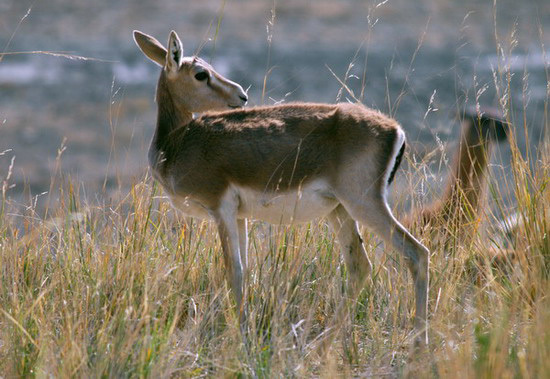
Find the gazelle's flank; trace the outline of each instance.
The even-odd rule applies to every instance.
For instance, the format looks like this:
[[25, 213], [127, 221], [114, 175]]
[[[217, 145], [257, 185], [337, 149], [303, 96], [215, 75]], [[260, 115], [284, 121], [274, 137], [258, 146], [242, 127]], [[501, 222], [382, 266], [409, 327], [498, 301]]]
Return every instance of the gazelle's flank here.
[[[174, 31], [170, 33], [167, 52], [155, 38], [134, 31], [135, 41], [146, 56], [163, 67], [158, 83], [156, 98], [158, 109], [157, 125], [149, 156], [155, 177], [162, 185], [176, 207], [192, 216], [213, 219], [217, 224], [227, 269], [227, 277], [240, 310], [242, 305], [243, 268], [247, 263], [247, 243], [246, 218], [253, 218], [278, 223], [303, 222], [326, 215], [335, 232], [350, 275], [352, 288], [358, 290], [363, 286], [371, 268], [359, 234], [356, 221], [370, 228], [405, 256], [413, 276], [416, 296], [416, 327], [419, 342], [427, 342], [426, 318], [427, 308], [429, 251], [421, 244], [394, 218], [386, 201], [386, 193], [403, 153], [405, 136], [397, 122], [378, 112], [356, 104], [295, 104], [234, 110], [229, 109], [244, 105], [247, 99], [241, 86], [222, 77], [210, 65], [196, 57], [184, 57], [180, 40]], [[193, 112], [208, 112], [193, 119]]]

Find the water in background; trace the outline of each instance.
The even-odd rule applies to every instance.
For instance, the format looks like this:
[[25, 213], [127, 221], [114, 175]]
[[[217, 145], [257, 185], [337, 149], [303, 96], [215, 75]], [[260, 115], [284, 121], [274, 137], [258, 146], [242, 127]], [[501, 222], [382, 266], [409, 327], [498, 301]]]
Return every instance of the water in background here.
[[[7, 46], [5, 52], [45, 51], [76, 55], [93, 59], [73, 59], [41, 54], [5, 55], [0, 62], [0, 180], [4, 179], [13, 160], [10, 197], [26, 201], [47, 191], [58, 164], [63, 175], [81, 183], [86, 197], [93, 200], [123, 192], [143, 175], [147, 166], [146, 153], [155, 123], [156, 109], [153, 99], [159, 68], [144, 58], [131, 39], [132, 29], [139, 29], [165, 41], [171, 28], [179, 32], [187, 55], [202, 47], [202, 56], [224, 75], [249, 89], [250, 105], [261, 105], [264, 77], [269, 70], [264, 104], [298, 101], [331, 102], [353, 100], [330, 71], [346, 81], [350, 89], [367, 105], [392, 114], [405, 128], [415, 158], [436, 149], [438, 141], [454, 148], [460, 128], [454, 115], [477, 98], [482, 105], [499, 106], [494, 82], [500, 82], [499, 70], [508, 69], [512, 76], [510, 89], [501, 86], [499, 96], [506, 95], [511, 103], [511, 117], [522, 129], [524, 114], [531, 139], [526, 147], [523, 132], [518, 133], [520, 146], [533, 152], [542, 138], [545, 102], [548, 98], [547, 73], [550, 63], [541, 46], [550, 44], [550, 3], [544, 0], [532, 0], [528, 2], [497, 1], [496, 20], [492, 2], [419, 0], [357, 1], [308, 0], [278, 1], [273, 15], [273, 2], [257, 0], [207, 0], [199, 1], [160, 0], [153, 2], [118, 0], [51, 0], [47, 1], [3, 0], [0, 6], [0, 48]], [[505, 175], [510, 153], [504, 145], [495, 160], [498, 167], [496, 175]], [[434, 182], [444, 178], [435, 167]], [[497, 48], [496, 37], [505, 55]]]

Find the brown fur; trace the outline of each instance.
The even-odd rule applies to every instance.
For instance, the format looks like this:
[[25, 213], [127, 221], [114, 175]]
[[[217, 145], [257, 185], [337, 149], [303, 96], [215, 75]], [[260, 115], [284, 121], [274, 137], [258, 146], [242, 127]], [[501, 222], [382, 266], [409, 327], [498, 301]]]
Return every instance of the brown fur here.
[[[345, 104], [334, 105], [322, 104], [289, 104], [272, 107], [261, 107], [222, 112], [211, 112], [204, 114], [184, 125], [157, 125], [158, 129], [172, 130], [165, 139], [157, 138], [155, 148], [163, 152], [160, 162], [153, 153], [152, 166], [158, 170], [163, 182], [175, 183], [172, 190], [183, 196], [191, 195], [198, 196], [210, 207], [215, 207], [229, 184], [236, 184], [267, 192], [291, 190], [312, 180], [321, 177], [336, 185], [341, 164], [368, 150], [375, 156], [380, 156], [378, 175], [382, 177], [386, 170], [389, 156], [383, 157], [376, 151], [390, 151], [395, 142], [397, 123], [379, 113], [359, 105]], [[172, 117], [171, 122], [179, 122], [178, 118]], [[208, 170], [198, 170], [199, 167], [208, 167]]]
[[[480, 213], [485, 203], [486, 183], [486, 177], [492, 144], [506, 140], [507, 133], [507, 124], [496, 111], [485, 109], [483, 114], [479, 115], [475, 110], [465, 111], [460, 143], [453, 159], [453, 166], [442, 198], [423, 208], [411, 211], [404, 219], [404, 224], [409, 227], [418, 224], [422, 228], [426, 228], [434, 236], [443, 237], [443, 241], [447, 245], [459, 239], [463, 243], [475, 233], [475, 228], [480, 217]], [[485, 271], [479, 269], [485, 266], [485, 260], [489, 261], [492, 268], [504, 272], [509, 271], [510, 266], [516, 259], [516, 252], [488, 247], [483, 255], [476, 256], [473, 276], [478, 283], [484, 276]], [[443, 227], [437, 230], [436, 225]]]
[[418, 210], [413, 210], [404, 220], [405, 225], [410, 225], [419, 222], [424, 226], [432, 225], [453, 220], [456, 225], [463, 225], [473, 222], [478, 216], [480, 210], [484, 203], [486, 188], [485, 184], [491, 148], [494, 143], [506, 139], [506, 124], [495, 111], [486, 111], [479, 116], [475, 111], [471, 110], [464, 113], [463, 126], [459, 146], [453, 159], [453, 166], [447, 182], [443, 197], [430, 205]]

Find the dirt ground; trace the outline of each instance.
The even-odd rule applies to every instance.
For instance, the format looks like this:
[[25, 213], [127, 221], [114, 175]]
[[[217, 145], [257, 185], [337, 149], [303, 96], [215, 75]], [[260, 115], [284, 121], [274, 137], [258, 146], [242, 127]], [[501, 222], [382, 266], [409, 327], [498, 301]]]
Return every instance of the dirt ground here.
[[[436, 148], [438, 141], [451, 150], [460, 129], [455, 114], [478, 98], [482, 106], [499, 106], [498, 98], [507, 97], [512, 105], [510, 117], [521, 130], [519, 143], [527, 151], [535, 152], [543, 131], [544, 104], [548, 97], [546, 76], [550, 63], [542, 44], [550, 45], [550, 1], [496, 1], [496, 15], [492, 1], [390, 0], [386, 1], [326, 0], [264, 1], [260, 0], [144, 1], [116, 0], [3, 0], [0, 4], [0, 50], [7, 53], [37, 51], [62, 52], [92, 59], [72, 59], [42, 54], [5, 54], [0, 61], [0, 182], [5, 179], [12, 161], [9, 197], [23, 201], [48, 191], [59, 154], [63, 176], [82, 182], [83, 193], [92, 201], [125, 190], [142, 176], [147, 166], [146, 153], [155, 123], [156, 107], [153, 100], [158, 68], [142, 56], [131, 38], [132, 30], [139, 29], [165, 41], [171, 28], [180, 33], [187, 55], [203, 46], [200, 54], [223, 74], [249, 88], [250, 106], [267, 103], [298, 101], [330, 102], [352, 100], [329, 70], [343, 79], [348, 70], [347, 84], [365, 104], [392, 114], [407, 131], [412, 153], [419, 157]], [[494, 159], [498, 166], [509, 166], [509, 153], [504, 145]], [[502, 86], [498, 95], [495, 87], [506, 68], [511, 75], [510, 87]], [[265, 72], [269, 72], [265, 98], [261, 100]], [[530, 135], [529, 143], [525, 143], [524, 122]]]

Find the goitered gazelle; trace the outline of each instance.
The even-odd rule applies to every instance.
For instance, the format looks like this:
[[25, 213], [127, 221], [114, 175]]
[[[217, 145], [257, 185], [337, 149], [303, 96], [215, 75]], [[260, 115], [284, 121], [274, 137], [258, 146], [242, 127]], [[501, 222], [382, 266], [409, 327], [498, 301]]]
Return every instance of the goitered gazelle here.
[[[429, 251], [394, 218], [387, 202], [387, 191], [404, 152], [405, 134], [396, 121], [376, 111], [359, 104], [324, 104], [300, 103], [239, 109], [247, 103], [247, 96], [240, 85], [221, 76], [205, 61], [197, 57], [184, 57], [181, 41], [174, 31], [170, 33], [167, 50], [155, 38], [134, 30], [134, 40], [147, 57], [162, 67], [156, 93], [158, 115], [156, 128], [149, 152], [149, 158], [154, 177], [159, 181], [175, 207], [189, 216], [212, 219], [216, 223], [221, 241], [227, 278], [236, 300], [237, 307], [242, 313], [243, 289], [243, 271], [247, 264], [247, 218], [261, 220], [276, 224], [299, 223], [326, 216], [337, 237], [350, 277], [352, 290], [361, 289], [369, 275], [371, 267], [358, 230], [357, 222], [368, 227], [405, 257], [413, 276], [416, 299], [415, 329], [417, 342], [427, 343], [427, 308]], [[194, 118], [193, 113], [203, 113]]]

